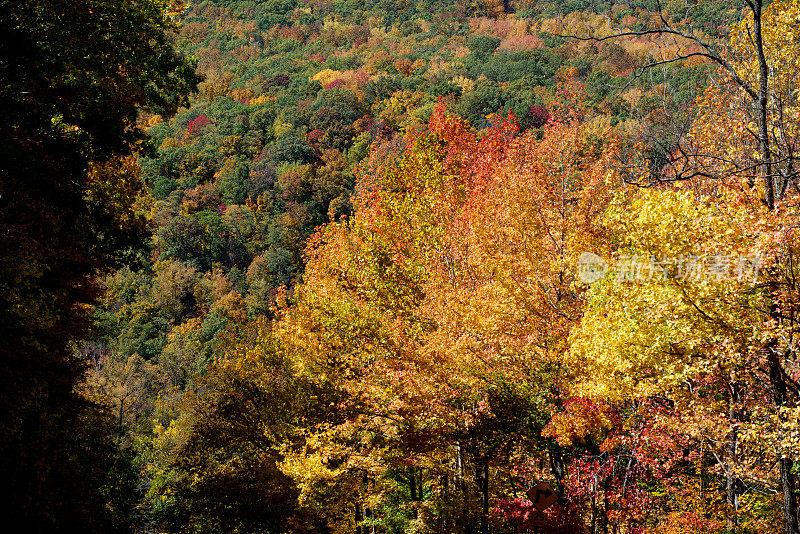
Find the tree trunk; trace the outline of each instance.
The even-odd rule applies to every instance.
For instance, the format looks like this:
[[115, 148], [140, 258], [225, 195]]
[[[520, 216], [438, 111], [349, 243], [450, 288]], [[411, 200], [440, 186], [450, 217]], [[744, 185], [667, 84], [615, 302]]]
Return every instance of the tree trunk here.
[[796, 486], [796, 478], [793, 472], [793, 461], [788, 458], [780, 458], [779, 463], [780, 481], [783, 499], [784, 519], [784, 534], [798, 534], [800, 530], [798, 522]]
[[[421, 500], [421, 494], [422, 490], [421, 486], [418, 488], [416, 473], [416, 468], [412, 466], [409, 469], [409, 482], [410, 498], [413, 504]], [[416, 504], [414, 504], [413, 511], [413, 515], [414, 519], [418, 519], [418, 510]]]
[[766, 58], [761, 29], [762, 8], [763, 0], [755, 0], [752, 5], [754, 17], [754, 24], [753, 35], [759, 67], [759, 88], [757, 106], [759, 133], [759, 140], [761, 160], [761, 167], [760, 171], [764, 186], [764, 202], [770, 210], [774, 209], [775, 199], [774, 177], [772, 171], [772, 158], [768, 125], [769, 68]]
[[356, 529], [355, 530], [356, 534], [366, 534], [362, 527], [363, 519], [363, 515], [361, 506], [361, 502], [355, 502], [355, 512], [354, 516], [356, 525]]
[[488, 461], [482, 458], [476, 467], [476, 480], [480, 494], [481, 506], [480, 530], [481, 534], [488, 534], [489, 528], [489, 484]]
[[[775, 187], [768, 124], [769, 66], [766, 59], [762, 34], [762, 8], [765, 0], [754, 0], [750, 4], [754, 17], [753, 41], [755, 45], [759, 67], [759, 91], [757, 105], [761, 162], [761, 173], [764, 185], [764, 202], [771, 211], [775, 206]], [[790, 458], [778, 457], [784, 521], [784, 534], [800, 534], [800, 528], [798, 524], [798, 513], [795, 475], [792, 471], [793, 463]], [[787, 398], [787, 388], [781, 363], [777, 340], [771, 340], [767, 346], [770, 381], [775, 405], [779, 408], [785, 405]], [[779, 324], [782, 318], [777, 303], [770, 305], [770, 317]], [[777, 288], [773, 282], [770, 288], [775, 296]]]
[[[778, 460], [780, 483], [782, 498], [782, 505], [784, 516], [784, 534], [800, 534], [800, 526], [798, 520], [798, 506], [796, 489], [797, 485], [796, 478], [792, 470], [793, 466], [793, 460], [781, 456]], [[770, 380], [775, 406], [782, 407], [787, 401], [787, 387], [780, 361], [778, 352], [777, 341], [773, 340], [767, 347], [768, 355]], [[770, 314], [776, 316], [780, 314], [774, 303]]]
[[556, 481], [556, 491], [560, 499], [564, 497], [565, 488], [564, 486], [565, 468], [560, 447], [555, 446], [549, 453], [550, 470]]
[[728, 435], [726, 455], [725, 475], [726, 481], [726, 499], [728, 507], [728, 531], [732, 534], [737, 534], [739, 521], [738, 516], [739, 495], [740, 491], [738, 477], [734, 468], [737, 462], [738, 450], [738, 424], [740, 421], [739, 412], [737, 408], [740, 398], [740, 387], [732, 372], [729, 383], [729, 421], [731, 429]]

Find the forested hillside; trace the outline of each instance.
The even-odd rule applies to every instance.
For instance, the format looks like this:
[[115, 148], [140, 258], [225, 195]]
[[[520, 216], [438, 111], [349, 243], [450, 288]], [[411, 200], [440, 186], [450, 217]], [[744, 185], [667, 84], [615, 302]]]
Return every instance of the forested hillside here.
[[16, 341], [0, 348], [10, 371], [2, 399], [6, 507], [35, 531], [94, 531], [226, 533], [405, 533], [800, 534], [796, 462], [800, 456], [797, 260], [800, 6], [796, 1], [482, 0], [477, 2], [354, 0], [89, 1], [84, 7], [60, 0], [35, 0], [25, 9], [1, 0], [3, 43], [0, 48], [3, 109], [0, 209], [3, 336]]

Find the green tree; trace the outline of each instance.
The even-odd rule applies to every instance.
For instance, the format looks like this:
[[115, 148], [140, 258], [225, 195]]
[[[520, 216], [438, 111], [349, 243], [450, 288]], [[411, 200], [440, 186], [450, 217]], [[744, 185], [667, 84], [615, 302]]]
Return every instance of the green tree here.
[[[192, 64], [175, 51], [169, 33], [173, 26], [165, 0], [31, 0], [27, 2], [0, 0], [0, 168], [0, 333], [3, 389], [0, 393], [0, 497], [8, 529], [23, 525], [26, 531], [107, 530], [119, 525], [103, 504], [109, 469], [103, 462], [112, 455], [110, 437], [104, 430], [104, 412], [75, 393], [86, 364], [72, 351], [71, 342], [87, 334], [86, 306], [95, 292], [91, 278], [99, 267], [116, 263], [139, 236], [122, 216], [138, 192], [123, 172], [122, 157], [136, 151], [145, 137], [135, 122], [141, 109], [163, 114], [173, 113], [198, 82]], [[107, 202], [109, 195], [120, 199], [119, 207]]]

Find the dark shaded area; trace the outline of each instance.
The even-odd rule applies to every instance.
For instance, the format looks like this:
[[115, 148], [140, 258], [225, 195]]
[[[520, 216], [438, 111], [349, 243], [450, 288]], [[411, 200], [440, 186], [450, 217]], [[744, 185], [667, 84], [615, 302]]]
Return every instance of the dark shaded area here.
[[0, 178], [0, 360], [2, 371], [0, 394], [0, 500], [7, 528], [29, 532], [122, 530], [123, 512], [103, 503], [117, 482], [109, 479], [116, 455], [104, 412], [75, 393], [75, 385], [83, 375], [85, 363], [75, 356], [71, 342], [87, 332], [86, 306], [96, 294], [90, 278], [99, 269], [124, 261], [143, 237], [143, 226], [135, 218], [121, 225], [122, 209], [107, 201], [109, 192], [136, 180], [119, 159], [135, 150], [143, 135], [134, 125], [140, 106], [166, 113], [174, 112], [197, 82], [191, 65], [175, 52], [166, 33], [167, 25], [156, 3], [127, 1], [1, 0], [0, 5]]

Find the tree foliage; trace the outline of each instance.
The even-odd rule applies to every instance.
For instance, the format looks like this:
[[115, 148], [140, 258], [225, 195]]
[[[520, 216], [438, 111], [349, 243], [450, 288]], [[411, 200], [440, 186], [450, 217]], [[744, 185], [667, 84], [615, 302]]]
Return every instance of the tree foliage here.
[[[794, 236], [797, 120], [795, 4], [750, 2], [747, 17], [721, 2], [475, 2], [255, 2], [214, 0], [185, 7], [175, 43], [196, 58], [205, 79], [173, 119], [155, 109], [174, 85], [152, 73], [146, 94], [125, 83], [138, 72], [108, 69], [108, 96], [126, 95], [143, 110], [137, 125], [148, 130], [154, 150], [138, 159], [115, 157], [137, 140], [133, 114], [124, 115], [124, 138], [87, 141], [90, 126], [63, 111], [40, 123], [82, 150], [87, 210], [88, 227], [84, 262], [152, 230], [149, 245], [126, 253], [132, 264], [102, 278], [103, 296], [91, 315], [98, 327], [80, 353], [93, 362], [85, 394], [111, 408], [122, 453], [113, 456], [112, 512], [172, 532], [591, 532], [595, 533], [772, 532], [796, 533], [796, 365]], [[542, 480], [552, 484], [559, 502], [540, 513], [526, 493]], [[12, 262], [15, 272], [34, 276], [55, 263]], [[59, 301], [40, 298], [42, 307], [78, 301], [77, 291]], [[34, 221], [32, 213], [19, 208], [13, 221]], [[3, 299], [24, 294], [14, 281]], [[170, 63], [171, 52], [142, 60]], [[48, 219], [58, 235], [65, 219]], [[74, 60], [94, 58], [86, 46]], [[70, 82], [85, 88], [86, 75]]]
[[0, 3], [0, 62], [3, 72], [0, 90], [2, 152], [0, 156], [0, 274], [2, 294], [0, 305], [4, 386], [0, 402], [4, 486], [2, 501], [10, 524], [41, 531], [77, 529], [78, 524], [100, 530], [120, 527], [126, 519], [101, 505], [115, 453], [103, 412], [74, 392], [84, 370], [85, 362], [74, 354], [70, 342], [86, 335], [86, 307], [96, 293], [91, 278], [98, 269], [131, 256], [143, 236], [142, 216], [133, 207], [141, 186], [138, 168], [128, 157], [144, 137], [136, 122], [140, 108], [167, 114], [174, 112], [197, 82], [192, 66], [174, 48], [167, 33], [173, 28], [162, 2], [44, 1]]

